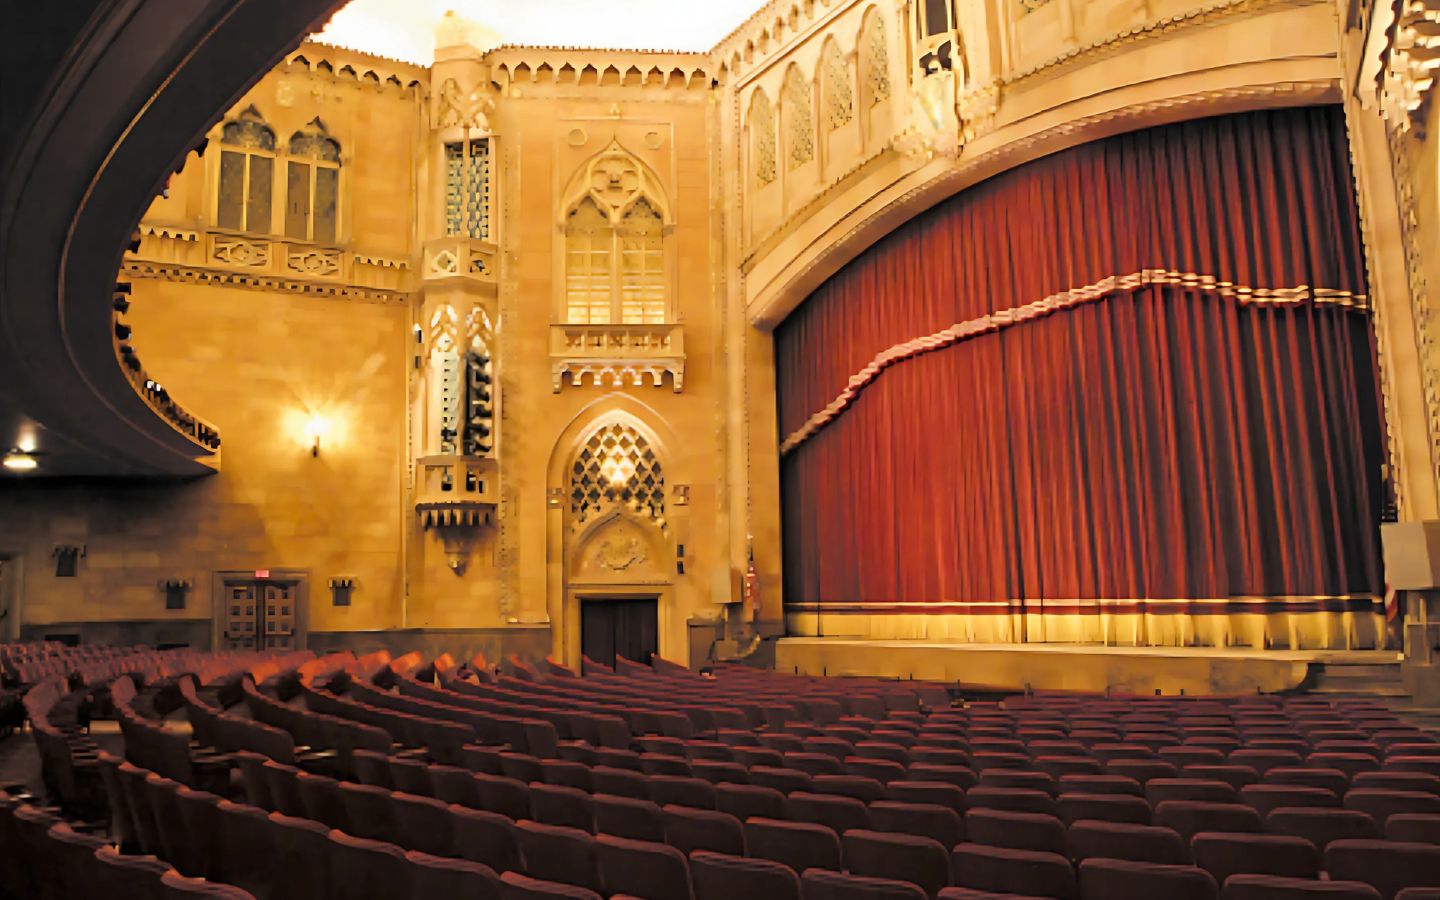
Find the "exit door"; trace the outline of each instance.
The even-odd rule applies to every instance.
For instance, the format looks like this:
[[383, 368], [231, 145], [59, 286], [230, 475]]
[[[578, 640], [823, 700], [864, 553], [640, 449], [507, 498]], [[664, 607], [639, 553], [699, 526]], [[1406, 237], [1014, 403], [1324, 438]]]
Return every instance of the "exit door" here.
[[652, 655], [657, 652], [658, 622], [658, 601], [654, 598], [641, 599], [606, 599], [586, 600], [581, 602], [581, 634], [582, 654], [607, 666], [613, 666], [616, 655], [632, 661], [649, 664]]
[[249, 580], [238, 581], [226, 580], [224, 584], [225, 612], [222, 635], [223, 649], [243, 650], [293, 649], [297, 647], [297, 583], [293, 581]]

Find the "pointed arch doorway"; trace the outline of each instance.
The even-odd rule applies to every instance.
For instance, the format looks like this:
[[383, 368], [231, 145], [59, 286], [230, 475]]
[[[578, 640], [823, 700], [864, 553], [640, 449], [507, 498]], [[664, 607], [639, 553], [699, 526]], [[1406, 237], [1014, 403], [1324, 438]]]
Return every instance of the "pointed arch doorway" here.
[[552, 459], [550, 490], [550, 537], [552, 552], [552, 614], [555, 654], [571, 665], [579, 664], [582, 652], [606, 663], [616, 654], [644, 662], [652, 652], [671, 658], [686, 658], [684, 625], [675, 612], [677, 526], [669, 520], [670, 457], [641, 405], [622, 395], [611, 395], [590, 415], [579, 415], [557, 444]]

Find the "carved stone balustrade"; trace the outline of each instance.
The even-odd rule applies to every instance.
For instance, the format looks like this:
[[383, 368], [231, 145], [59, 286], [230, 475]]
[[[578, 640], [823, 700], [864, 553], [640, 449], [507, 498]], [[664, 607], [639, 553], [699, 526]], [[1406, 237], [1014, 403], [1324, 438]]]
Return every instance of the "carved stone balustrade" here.
[[443, 543], [450, 567], [457, 575], [463, 573], [468, 555], [482, 528], [493, 526], [500, 493], [498, 466], [496, 459], [453, 454], [438, 454], [417, 458], [415, 470], [415, 507], [424, 529], [436, 531]]
[[422, 274], [427, 283], [437, 280], [454, 280], [468, 289], [474, 289], [487, 296], [494, 297], [498, 291], [499, 271], [498, 247], [492, 243], [461, 237], [447, 237], [426, 242], [424, 246]]
[[608, 387], [640, 386], [648, 379], [655, 386], [661, 386], [667, 373], [671, 376], [673, 389], [677, 394], [683, 390], [685, 359], [682, 325], [676, 324], [640, 325], [584, 325], [559, 324], [551, 326], [550, 352], [553, 390], [559, 393], [568, 372], [571, 385], [580, 386], [588, 375], [593, 386]]
[[412, 286], [411, 260], [266, 236], [149, 223], [141, 225], [139, 247], [126, 255], [121, 272], [127, 278], [162, 278], [173, 281], [220, 285], [386, 303], [404, 303]]

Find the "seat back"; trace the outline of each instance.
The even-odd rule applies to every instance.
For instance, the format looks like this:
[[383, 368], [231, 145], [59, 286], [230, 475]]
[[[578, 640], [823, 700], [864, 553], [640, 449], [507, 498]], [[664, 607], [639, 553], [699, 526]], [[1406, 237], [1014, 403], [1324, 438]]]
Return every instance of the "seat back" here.
[[970, 843], [962, 843], [953, 848], [951, 855], [951, 883], [956, 886], [992, 892], [1071, 900], [1076, 897], [1076, 883], [1074, 870], [1066, 857], [1054, 853], [991, 847]]
[[659, 897], [685, 900], [692, 897], [688, 861], [684, 854], [670, 845], [652, 842], [640, 841], [608, 835], [601, 835], [596, 838], [603, 884], [610, 894], [624, 894], [639, 897]]
[[815, 869], [811, 869], [802, 874], [802, 883], [805, 900], [925, 900], [928, 895], [918, 886], [910, 882]]
[[797, 875], [809, 868], [839, 869], [841, 864], [841, 845], [838, 835], [829, 827], [806, 822], [794, 822], [753, 817], [744, 823], [747, 851], [750, 856], [774, 861], [789, 866]]
[[1211, 873], [1218, 885], [1224, 885], [1228, 877], [1235, 874], [1263, 874], [1299, 878], [1319, 878], [1321, 860], [1319, 852], [1308, 840], [1294, 836], [1266, 834], [1235, 834], [1212, 832], [1203, 832], [1193, 836], [1192, 851], [1196, 865]]
[[949, 882], [949, 852], [945, 846], [928, 837], [851, 829], [842, 836], [842, 849], [847, 871], [857, 875], [910, 882], [920, 887], [927, 896], [934, 897]]
[[472, 809], [452, 804], [449, 809], [458, 854], [468, 860], [484, 864], [499, 873], [523, 868], [515, 823], [504, 815], [489, 811]]
[[1205, 870], [1190, 866], [1174, 866], [1123, 860], [1092, 858], [1079, 863], [1078, 873], [1081, 897], [1148, 898], [1165, 898], [1169, 900], [1216, 900], [1219, 894], [1215, 879]]
[[662, 809], [665, 837], [665, 842], [687, 855], [696, 850], [705, 850], [732, 855], [744, 855], [745, 849], [744, 833], [740, 821], [727, 813], [697, 809], [675, 805], [666, 805]]
[[579, 829], [521, 820], [515, 826], [522, 857], [528, 872], [539, 878], [582, 886], [598, 892], [603, 890], [598, 861], [595, 838], [587, 832]]
[[1089, 820], [1080, 820], [1070, 825], [1067, 834], [1068, 855], [1078, 861], [1093, 857], [1120, 859], [1161, 864], [1182, 865], [1190, 863], [1191, 859], [1189, 847], [1176, 831], [1167, 827]]
[[602, 794], [596, 794], [593, 798], [595, 829], [597, 833], [607, 834], [639, 840], [657, 842], [665, 842], [665, 827], [660, 807], [648, 800]]

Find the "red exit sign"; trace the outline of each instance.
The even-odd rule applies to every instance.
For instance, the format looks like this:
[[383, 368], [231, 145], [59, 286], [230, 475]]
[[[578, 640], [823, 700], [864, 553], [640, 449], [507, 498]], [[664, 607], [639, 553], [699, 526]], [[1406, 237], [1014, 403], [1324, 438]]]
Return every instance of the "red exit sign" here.
[[270, 570], [266, 569], [260, 569], [254, 571], [254, 577], [258, 579], [268, 579], [270, 576]]

